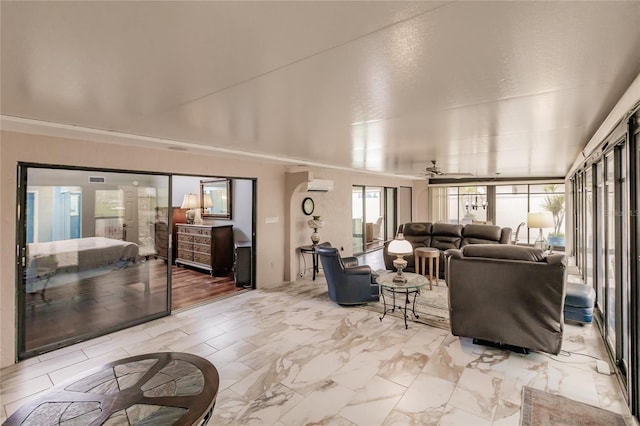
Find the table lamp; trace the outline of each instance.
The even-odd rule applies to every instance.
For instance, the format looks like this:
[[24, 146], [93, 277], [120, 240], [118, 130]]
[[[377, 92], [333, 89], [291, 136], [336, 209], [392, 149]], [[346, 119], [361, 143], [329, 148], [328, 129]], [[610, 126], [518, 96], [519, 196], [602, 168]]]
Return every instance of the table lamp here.
[[402, 270], [407, 266], [407, 261], [402, 257], [413, 253], [413, 247], [409, 241], [405, 240], [402, 233], [398, 233], [395, 239], [390, 242], [387, 250], [389, 254], [397, 256], [393, 261], [393, 265], [397, 270], [397, 275], [393, 278], [393, 282], [398, 283], [405, 283], [408, 281]]
[[193, 224], [195, 219], [196, 213], [196, 209], [200, 209], [200, 204], [198, 198], [195, 194], [191, 193], [189, 194], [185, 194], [181, 207], [183, 209], [188, 209], [186, 213], [187, 223], [189, 224]]
[[551, 212], [529, 212], [527, 218], [527, 226], [530, 228], [539, 228], [539, 233], [538, 237], [534, 243], [534, 247], [539, 248], [542, 250], [546, 250], [546, 241], [543, 235], [542, 228], [550, 228], [554, 227], [554, 221], [553, 216]]
[[[213, 207], [213, 202], [212, 198], [210, 194], [203, 194], [202, 197], [202, 207], [205, 209], [209, 209], [209, 208]], [[201, 215], [201, 208], [199, 204], [198, 207], [194, 209], [195, 213], [195, 216], [193, 222], [195, 224], [197, 224], [202, 225], [204, 222]]]
[[310, 228], [314, 230], [315, 231], [311, 234], [311, 238], [313, 246], [315, 246], [319, 243], [320, 239], [320, 236], [318, 232], [318, 229], [323, 227], [324, 225], [324, 221], [319, 217], [321, 216], [313, 216], [313, 219], [309, 220], [307, 223]]

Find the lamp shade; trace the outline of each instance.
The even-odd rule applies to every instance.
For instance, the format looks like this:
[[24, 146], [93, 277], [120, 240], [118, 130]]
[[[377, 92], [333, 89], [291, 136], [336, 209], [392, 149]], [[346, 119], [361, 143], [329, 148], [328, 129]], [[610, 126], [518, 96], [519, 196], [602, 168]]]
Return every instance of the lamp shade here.
[[209, 208], [213, 207], [213, 202], [212, 198], [210, 194], [203, 194], [203, 207], [205, 208]]
[[529, 228], [550, 228], [554, 227], [554, 221], [553, 216], [551, 212], [529, 212], [527, 219], [527, 224]]
[[183, 209], [192, 209], [199, 208], [200, 204], [197, 196], [195, 195], [197, 194], [185, 194], [184, 197], [181, 207]]
[[388, 249], [388, 253], [395, 255], [407, 255], [413, 253], [413, 247], [410, 242], [404, 239], [403, 234], [400, 233], [396, 238], [389, 243]]

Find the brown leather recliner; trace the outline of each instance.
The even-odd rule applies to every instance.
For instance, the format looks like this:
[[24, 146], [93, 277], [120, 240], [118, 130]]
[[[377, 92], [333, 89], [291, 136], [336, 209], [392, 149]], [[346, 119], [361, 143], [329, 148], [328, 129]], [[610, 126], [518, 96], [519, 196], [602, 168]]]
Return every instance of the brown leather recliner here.
[[447, 282], [449, 289], [449, 305], [451, 330], [453, 335], [473, 338], [485, 342], [556, 354], [560, 352], [564, 329], [563, 311], [566, 292], [566, 256], [562, 254], [543, 255], [541, 250], [526, 246], [474, 244], [446, 251]]

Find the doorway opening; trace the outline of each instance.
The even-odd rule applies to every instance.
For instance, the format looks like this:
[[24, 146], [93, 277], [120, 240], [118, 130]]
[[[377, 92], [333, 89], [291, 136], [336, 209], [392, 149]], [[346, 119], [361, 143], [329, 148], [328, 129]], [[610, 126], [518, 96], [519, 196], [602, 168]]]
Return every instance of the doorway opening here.
[[[171, 225], [159, 230], [160, 233], [171, 234], [172, 246], [165, 258], [171, 263], [171, 307], [174, 311], [191, 307], [214, 300], [226, 297], [255, 288], [255, 260], [252, 254], [255, 241], [255, 179], [229, 178], [217, 176], [193, 176], [173, 175], [172, 180]], [[190, 215], [195, 216], [192, 222]], [[196, 204], [190, 204], [194, 199]]]

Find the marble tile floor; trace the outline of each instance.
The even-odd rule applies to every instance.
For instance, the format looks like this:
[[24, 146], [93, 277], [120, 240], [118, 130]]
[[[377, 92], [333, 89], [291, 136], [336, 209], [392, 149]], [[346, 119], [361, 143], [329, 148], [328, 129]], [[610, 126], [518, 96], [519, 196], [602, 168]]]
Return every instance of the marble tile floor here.
[[[92, 368], [117, 359], [147, 352], [168, 351], [188, 352], [207, 358], [217, 367], [222, 381], [211, 424], [299, 425], [310, 424], [359, 425], [519, 425], [522, 387], [527, 385], [627, 415], [628, 411], [615, 376], [605, 376], [596, 372], [594, 359], [580, 355], [554, 356], [538, 353], [524, 355], [473, 345], [470, 339], [460, 339], [443, 330], [412, 322], [406, 331], [401, 319], [387, 316], [382, 323], [375, 312], [355, 307], [340, 307], [327, 299], [324, 276], [316, 280], [302, 279], [267, 290], [256, 290], [182, 311], [171, 316], [42, 355], [0, 370], [0, 417], [2, 421], [31, 398], [57, 384]], [[594, 326], [566, 325], [563, 349], [605, 359], [605, 349]]]

